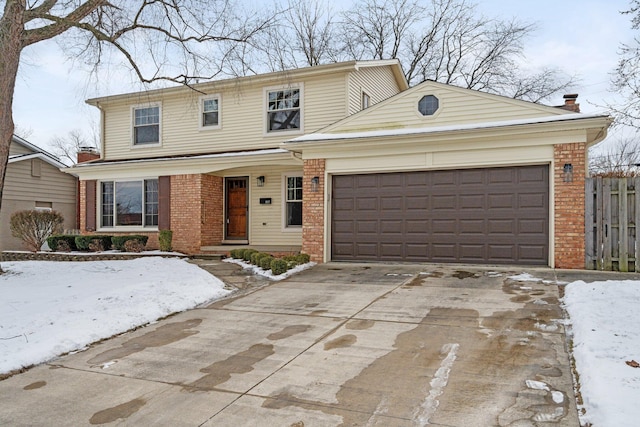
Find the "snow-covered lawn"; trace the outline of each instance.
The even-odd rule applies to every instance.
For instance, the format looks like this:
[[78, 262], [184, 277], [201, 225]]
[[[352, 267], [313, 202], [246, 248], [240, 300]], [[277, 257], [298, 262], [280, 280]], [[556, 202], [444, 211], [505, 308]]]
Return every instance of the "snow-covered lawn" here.
[[57, 262], [45, 261], [27, 261], [2, 263], [5, 274], [0, 275], [0, 373], [47, 361], [58, 355], [83, 348], [88, 344], [150, 322], [173, 313], [189, 309], [227, 294], [223, 283], [209, 273], [183, 260], [155, 257], [123, 261]]
[[595, 427], [614, 427], [640, 425], [640, 368], [632, 362], [640, 362], [640, 281], [613, 281], [586, 283], [579, 281], [566, 285], [564, 303], [570, 318], [569, 329], [573, 339], [573, 353], [579, 377], [580, 391], [584, 402], [583, 407], [586, 411], [581, 417], [581, 424], [591, 423]]

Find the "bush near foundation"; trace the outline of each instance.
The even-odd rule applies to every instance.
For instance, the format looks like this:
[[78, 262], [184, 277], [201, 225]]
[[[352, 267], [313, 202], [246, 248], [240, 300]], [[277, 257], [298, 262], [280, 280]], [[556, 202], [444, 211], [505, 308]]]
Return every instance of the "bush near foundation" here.
[[271, 268], [272, 274], [277, 275], [283, 274], [284, 273], [289, 270], [289, 263], [283, 259], [273, 259], [270, 266]]
[[266, 254], [268, 255], [262, 258], [261, 258], [259, 266], [263, 269], [263, 270], [268, 271], [271, 269], [271, 262], [272, 262], [274, 258], [270, 255]]
[[[148, 236], [138, 235], [119, 235], [111, 237], [111, 242], [114, 249], [122, 251], [127, 249], [125, 247], [127, 242], [132, 241], [136, 241], [139, 243], [130, 247], [137, 248], [141, 246], [143, 250], [148, 240]], [[142, 250], [138, 250], [135, 252], [139, 252]]]
[[21, 239], [28, 250], [35, 252], [40, 251], [41, 247], [52, 234], [60, 233], [64, 219], [62, 215], [56, 211], [42, 210], [24, 210], [13, 213], [10, 218], [10, 228], [12, 236]]
[[159, 248], [161, 251], [168, 252], [172, 250], [172, 231], [170, 230], [165, 229], [159, 231], [158, 239], [159, 241]]
[[75, 236], [75, 243], [78, 250], [83, 251], [89, 251], [96, 252], [101, 251], [110, 250], [112, 245], [112, 235], [83, 235], [81, 236]]
[[61, 252], [67, 252], [74, 251], [78, 250], [75, 243], [75, 239], [76, 235], [54, 235], [47, 238], [47, 242], [49, 247], [52, 251]]
[[266, 271], [271, 270], [272, 274], [277, 275], [281, 274], [299, 265], [310, 262], [310, 258], [308, 254], [289, 255], [281, 258], [275, 258], [270, 254], [262, 252], [259, 252], [253, 249], [234, 249], [229, 252], [231, 258], [243, 260], [257, 266]]

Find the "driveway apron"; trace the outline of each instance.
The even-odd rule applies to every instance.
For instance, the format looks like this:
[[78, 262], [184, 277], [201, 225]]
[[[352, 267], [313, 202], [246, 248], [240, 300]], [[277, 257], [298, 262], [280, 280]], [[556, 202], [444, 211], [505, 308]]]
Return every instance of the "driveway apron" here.
[[579, 426], [554, 270], [534, 270], [526, 277], [521, 269], [434, 265], [329, 264], [321, 265], [285, 280], [167, 318], [157, 323], [94, 345], [85, 351], [62, 357], [0, 382], [0, 425], [24, 426], [67, 425], [268, 426]]

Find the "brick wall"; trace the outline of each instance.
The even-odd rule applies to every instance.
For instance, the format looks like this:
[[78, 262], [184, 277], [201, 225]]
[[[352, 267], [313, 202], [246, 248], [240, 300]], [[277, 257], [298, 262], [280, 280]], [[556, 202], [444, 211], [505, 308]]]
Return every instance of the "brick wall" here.
[[171, 180], [171, 229], [173, 233], [172, 245], [174, 250], [186, 253], [196, 253], [200, 251], [201, 242], [202, 220], [201, 191], [202, 179], [202, 175], [196, 174], [190, 175], [172, 175]]
[[203, 175], [202, 188], [202, 241], [201, 246], [220, 245], [223, 239], [223, 223], [224, 219], [223, 206], [223, 198], [224, 194], [223, 187], [223, 178], [211, 175]]
[[[324, 192], [325, 184], [324, 180], [325, 164], [325, 159], [304, 160], [303, 191], [303, 219], [302, 242], [302, 252], [310, 255], [311, 261], [318, 262], [323, 262], [324, 258]], [[312, 192], [311, 179], [316, 176], [319, 177], [319, 184], [316, 192]]]
[[[554, 202], [555, 216], [555, 235], [554, 239], [555, 257], [555, 268], [581, 269], [585, 268], [585, 198], [586, 151], [584, 143], [571, 143], [554, 145], [554, 159], [555, 165], [553, 173], [555, 192]], [[564, 164], [571, 164], [573, 168], [573, 182], [564, 182]]]
[[79, 221], [78, 226], [80, 230], [83, 234], [86, 233], [86, 181], [79, 181], [79, 204], [78, 208], [79, 212]]

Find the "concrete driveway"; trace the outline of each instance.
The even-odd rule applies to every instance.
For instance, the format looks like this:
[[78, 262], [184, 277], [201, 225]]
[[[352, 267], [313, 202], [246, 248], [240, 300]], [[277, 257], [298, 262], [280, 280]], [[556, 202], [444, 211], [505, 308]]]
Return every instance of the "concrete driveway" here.
[[83, 352], [69, 355], [0, 382], [0, 425], [25, 426], [76, 425], [259, 426], [546, 426], [550, 425], [579, 426], [554, 271], [549, 269], [527, 270], [540, 280], [528, 281], [508, 278], [524, 270], [438, 265], [323, 264], [285, 281], [269, 285], [247, 294], [183, 313], [154, 324], [95, 345]]

